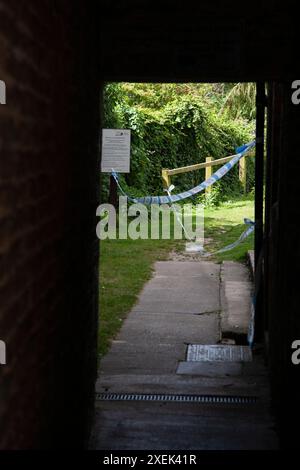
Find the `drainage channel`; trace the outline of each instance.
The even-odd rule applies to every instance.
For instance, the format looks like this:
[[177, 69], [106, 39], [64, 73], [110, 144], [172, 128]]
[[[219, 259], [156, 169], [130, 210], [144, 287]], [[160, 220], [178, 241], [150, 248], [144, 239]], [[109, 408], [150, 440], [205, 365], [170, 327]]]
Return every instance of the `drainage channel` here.
[[212, 395], [200, 395], [166, 394], [133, 394], [111, 393], [96, 393], [96, 401], [140, 401], [163, 402], [197, 403], [206, 404], [225, 404], [232, 405], [230, 404], [241, 405], [252, 404], [257, 402], [257, 396], [234, 396]]

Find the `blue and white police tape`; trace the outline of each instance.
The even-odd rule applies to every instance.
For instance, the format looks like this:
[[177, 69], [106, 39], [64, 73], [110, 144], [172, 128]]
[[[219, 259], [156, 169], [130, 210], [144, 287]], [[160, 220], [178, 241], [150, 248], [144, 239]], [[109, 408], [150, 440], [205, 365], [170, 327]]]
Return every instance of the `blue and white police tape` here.
[[254, 341], [255, 323], [255, 314], [256, 298], [253, 296], [252, 298], [250, 312], [250, 318], [248, 330], [247, 339], [249, 346], [252, 350]]
[[235, 164], [248, 152], [255, 146], [255, 140], [236, 149], [236, 153], [230, 161], [225, 164], [218, 170], [209, 178], [197, 186], [187, 191], [180, 193], [176, 195], [160, 196], [148, 196], [144, 197], [134, 198], [126, 194], [121, 185], [119, 181], [118, 175], [112, 168], [112, 174], [121, 192], [125, 196], [131, 201], [136, 203], [140, 203], [148, 205], [155, 204], [168, 204], [181, 201], [182, 200], [193, 196], [209, 187], [217, 181], [219, 180], [232, 169]]
[[202, 256], [209, 257], [207, 256], [212, 256], [217, 254], [222, 253], [229, 251], [233, 249], [244, 241], [255, 229], [255, 222], [247, 218], [244, 218], [244, 223], [249, 226], [239, 237], [236, 241], [216, 251], [212, 252], [206, 253], [204, 249], [202, 252]]

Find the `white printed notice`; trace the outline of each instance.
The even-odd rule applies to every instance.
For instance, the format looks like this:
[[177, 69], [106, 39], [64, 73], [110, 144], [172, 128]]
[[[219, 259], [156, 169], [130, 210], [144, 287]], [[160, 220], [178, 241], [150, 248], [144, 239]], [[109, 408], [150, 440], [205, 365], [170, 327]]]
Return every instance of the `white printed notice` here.
[[113, 168], [113, 170], [119, 173], [130, 173], [130, 143], [131, 131], [127, 129], [102, 129], [102, 151], [101, 172], [111, 172]]

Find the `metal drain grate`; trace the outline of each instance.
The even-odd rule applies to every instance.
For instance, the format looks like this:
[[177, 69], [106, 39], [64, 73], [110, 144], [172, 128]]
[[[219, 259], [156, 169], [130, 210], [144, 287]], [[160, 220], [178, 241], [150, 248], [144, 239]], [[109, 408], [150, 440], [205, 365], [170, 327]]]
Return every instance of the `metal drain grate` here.
[[211, 395], [186, 395], [164, 394], [132, 394], [110, 393], [96, 393], [96, 401], [143, 401], [166, 402], [194, 403], [209, 404], [239, 404], [243, 405], [256, 403], [258, 397], [252, 396], [233, 396]]

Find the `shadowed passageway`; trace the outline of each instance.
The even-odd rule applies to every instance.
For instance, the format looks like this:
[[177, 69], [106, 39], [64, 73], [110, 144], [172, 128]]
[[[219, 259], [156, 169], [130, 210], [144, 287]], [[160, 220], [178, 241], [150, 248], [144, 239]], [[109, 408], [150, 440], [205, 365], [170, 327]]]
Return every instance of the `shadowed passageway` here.
[[[5, 84], [6, 104], [0, 104], [0, 339], [6, 350], [6, 363], [0, 366], [0, 448], [4, 450], [35, 449], [73, 449], [68, 458], [88, 446], [94, 410], [95, 384], [97, 373], [97, 342], [99, 310], [99, 241], [96, 235], [96, 210], [100, 203], [100, 179], [101, 157], [99, 137], [104, 126], [101, 97], [106, 82], [182, 83], [253, 82], [260, 85], [260, 121], [267, 134], [266, 147], [260, 135], [260, 165], [257, 169], [261, 210], [257, 228], [264, 251], [256, 250], [256, 260], [261, 255], [263, 268], [257, 324], [267, 361], [272, 399], [282, 449], [298, 449], [300, 413], [298, 388], [300, 366], [292, 363], [292, 344], [300, 339], [299, 292], [299, 192], [300, 104], [292, 102], [293, 85], [300, 77], [298, 16], [282, 2], [270, 7], [266, 1], [245, 11], [230, 2], [176, 2], [169, 0], [162, 2], [129, 0], [89, 2], [77, 0], [30, 2], [0, 0], [0, 82]], [[256, 403], [238, 405], [153, 402], [96, 401], [97, 414], [94, 431], [94, 447], [137, 448], [270, 448], [274, 447], [273, 422], [268, 413], [269, 406], [268, 385], [260, 350], [256, 349], [251, 363], [191, 364], [187, 356], [188, 344], [218, 343], [221, 330], [235, 325], [234, 316], [225, 316], [235, 311], [236, 279], [228, 279], [226, 294], [231, 295], [223, 310], [222, 288], [217, 298], [219, 266], [197, 263], [183, 275], [176, 264], [157, 264], [155, 276], [146, 286], [139, 303], [129, 316], [106, 358], [102, 362], [96, 392], [247, 395], [257, 397]], [[202, 294], [202, 282], [208, 292], [214, 292], [211, 305]]]
[[[268, 380], [261, 353], [254, 352], [252, 360], [247, 355], [247, 347], [234, 344], [227, 347], [224, 336], [232, 333], [241, 336], [247, 332], [251, 283], [246, 268], [238, 263], [226, 262], [222, 265], [203, 261], [169, 261], [156, 263], [154, 276], [145, 286], [136, 305], [132, 310], [107, 355], [102, 359], [97, 387], [96, 423], [93, 435], [92, 446], [99, 449], [192, 449], [196, 450], [233, 449], [276, 449], [277, 442], [272, 419], [269, 413], [269, 399]], [[218, 345], [218, 348], [204, 349], [197, 349], [197, 345]], [[225, 350], [226, 360], [221, 360], [220, 353]], [[239, 351], [245, 351], [244, 356], [238, 357]]]

